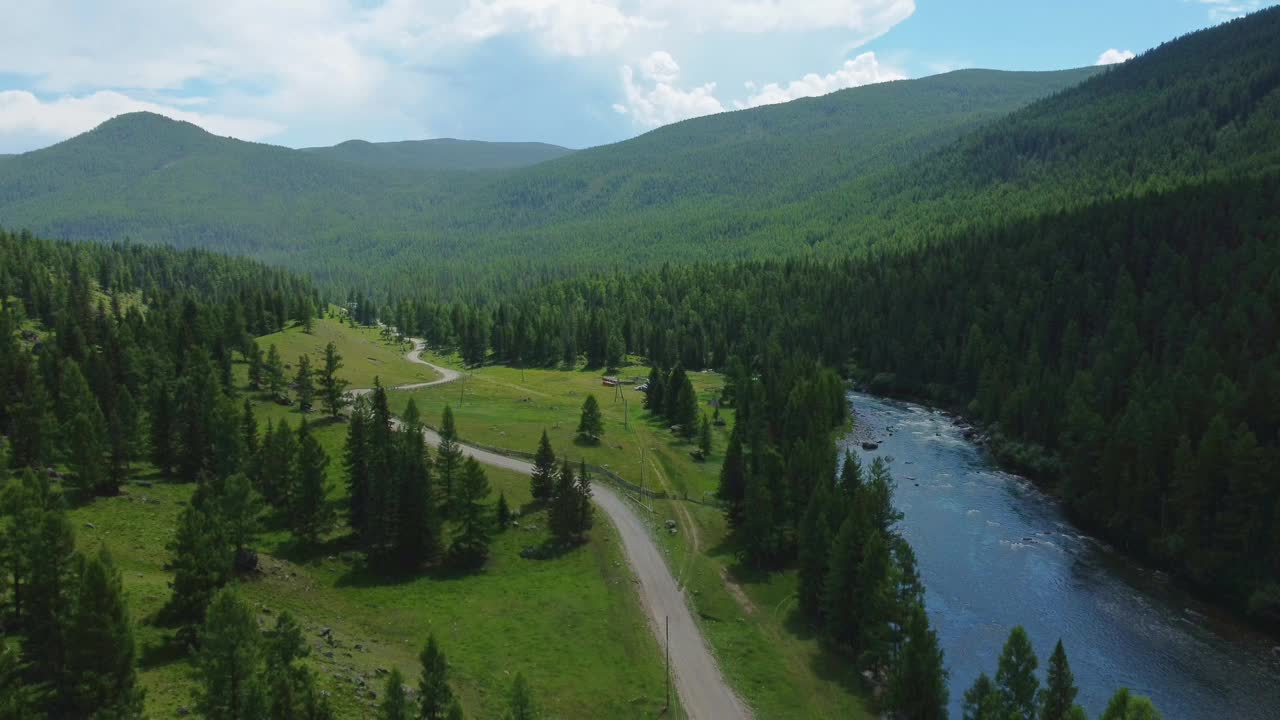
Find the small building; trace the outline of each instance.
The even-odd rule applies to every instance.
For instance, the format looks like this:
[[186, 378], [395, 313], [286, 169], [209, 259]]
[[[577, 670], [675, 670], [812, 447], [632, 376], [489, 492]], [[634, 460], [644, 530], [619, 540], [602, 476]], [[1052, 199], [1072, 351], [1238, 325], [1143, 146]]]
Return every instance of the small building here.
[[619, 378], [610, 376], [606, 376], [602, 378], [602, 382], [603, 386], [612, 387], [619, 385]]

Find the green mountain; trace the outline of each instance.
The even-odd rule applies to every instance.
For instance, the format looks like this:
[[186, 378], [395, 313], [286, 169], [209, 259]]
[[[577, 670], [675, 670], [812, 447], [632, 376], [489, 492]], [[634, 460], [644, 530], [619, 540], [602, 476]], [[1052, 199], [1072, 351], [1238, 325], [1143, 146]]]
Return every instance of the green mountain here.
[[105, 239], [124, 237], [242, 253], [315, 273], [322, 282], [483, 292], [494, 281], [505, 287], [580, 270], [781, 255], [836, 255], [878, 244], [918, 244], [956, 229], [1078, 206], [1108, 196], [1276, 168], [1280, 161], [1280, 15], [1279, 7], [1181, 38], [1111, 70], [1086, 69], [1046, 73], [970, 71], [864, 87], [806, 100], [685, 121], [617, 144], [581, 151], [529, 167], [486, 173], [411, 170], [337, 160], [329, 152], [298, 151], [213, 137], [192, 126], [143, 115], [124, 116], [57, 146], [0, 163], [0, 223], [70, 238]]
[[[215, 137], [189, 125], [146, 114], [124, 115], [70, 141], [13, 158], [0, 166], [0, 223], [69, 238], [114, 239], [123, 237], [249, 254], [342, 281], [379, 276], [390, 266], [414, 272], [477, 274], [477, 258], [490, 261], [485, 273], [520, 265], [538, 236], [519, 233], [550, 233], [557, 241], [540, 247], [539, 260], [564, 266], [601, 264], [636, 255], [627, 245], [635, 229], [678, 222], [689, 211], [713, 215], [792, 201], [829, 184], [921, 156], [953, 141], [977, 125], [1080, 81], [1092, 70], [1047, 73], [964, 72], [851, 90], [815, 99], [698, 119], [663, 128], [626, 142], [580, 152], [523, 169], [496, 174], [434, 173], [348, 163], [325, 153], [294, 150]], [[593, 238], [617, 234], [619, 244], [582, 246], [573, 224], [601, 224]]]
[[324, 157], [376, 168], [434, 171], [473, 171], [506, 170], [530, 166], [571, 154], [573, 150], [556, 145], [532, 142], [484, 142], [445, 138], [416, 141], [373, 143], [361, 140], [352, 140], [330, 147], [304, 148], [305, 151]]

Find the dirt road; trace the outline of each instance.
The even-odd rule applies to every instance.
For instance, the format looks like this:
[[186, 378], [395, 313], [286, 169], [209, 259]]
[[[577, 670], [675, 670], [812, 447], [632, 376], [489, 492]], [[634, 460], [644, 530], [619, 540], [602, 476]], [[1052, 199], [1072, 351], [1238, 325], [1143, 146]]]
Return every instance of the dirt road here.
[[[598, 482], [592, 487], [595, 503], [609, 516], [619, 533], [627, 559], [638, 580], [640, 596], [660, 645], [664, 643], [668, 618], [670, 626], [670, 655], [675, 686], [688, 718], [695, 720], [730, 720], [751, 718], [751, 713], [727, 685], [696, 624], [685, 600], [650, 533], [632, 507], [610, 486]], [[533, 469], [530, 463], [488, 451], [463, 445], [464, 454], [484, 464], [527, 474]], [[458, 372], [431, 364], [420, 358], [424, 343], [415, 340], [415, 348], [405, 356], [408, 361], [432, 367], [443, 376], [435, 381], [391, 388], [395, 390], [410, 390], [450, 382], [461, 376]], [[427, 429], [423, 434], [433, 446], [438, 446], [440, 439], [436, 432]], [[367, 393], [367, 389], [352, 392], [357, 395]]]

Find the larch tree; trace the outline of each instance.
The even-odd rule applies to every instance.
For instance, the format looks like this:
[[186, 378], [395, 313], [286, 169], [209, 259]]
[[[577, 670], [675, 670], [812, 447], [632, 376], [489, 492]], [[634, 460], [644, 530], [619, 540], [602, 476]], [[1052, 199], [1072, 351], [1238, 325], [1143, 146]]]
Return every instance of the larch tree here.
[[312, 368], [309, 355], [304, 354], [299, 357], [297, 369], [294, 380], [295, 391], [298, 398], [299, 409], [303, 413], [309, 413], [312, 409], [316, 393], [314, 372]]
[[449, 670], [446, 655], [441, 651], [434, 635], [429, 636], [426, 644], [420, 655], [421, 670], [418, 684], [419, 706], [418, 720], [445, 720], [448, 709], [454, 699], [453, 692], [449, 684]]
[[269, 347], [263, 369], [267, 389], [274, 398], [282, 397], [285, 389], [285, 379], [283, 362], [276, 346], [272, 343]]
[[529, 687], [522, 673], [517, 672], [513, 682], [508, 711], [504, 716], [505, 720], [536, 720], [538, 715]]
[[599, 403], [593, 394], [588, 394], [582, 406], [580, 420], [576, 432], [579, 438], [586, 442], [597, 443], [604, 433], [604, 425]]
[[456, 512], [457, 526], [449, 549], [450, 560], [456, 566], [469, 569], [478, 568], [488, 560], [491, 531], [489, 515], [482, 504], [492, 490], [482, 467], [474, 458], [466, 458], [456, 489]]
[[68, 700], [76, 715], [84, 717], [141, 718], [144, 692], [138, 683], [136, 667], [137, 654], [132, 625], [120, 575], [104, 545], [97, 554], [85, 560], [81, 573], [77, 600], [69, 622], [66, 671], [73, 685]]
[[995, 681], [1006, 711], [1019, 720], [1035, 720], [1037, 713], [1037, 700], [1039, 688], [1039, 681], [1035, 673], [1038, 666], [1038, 661], [1028, 636], [1024, 628], [1016, 625], [1011, 631], [998, 662], [998, 667]]
[[313, 544], [331, 527], [334, 519], [332, 510], [327, 501], [328, 492], [327, 471], [329, 460], [327, 454], [311, 432], [305, 418], [299, 425], [297, 432], [297, 454], [293, 469], [294, 475], [290, 485], [292, 491], [288, 501], [290, 526], [295, 536], [304, 543]]
[[322, 403], [327, 413], [332, 417], [337, 418], [341, 412], [349, 403], [346, 393], [348, 382], [338, 377], [337, 373], [343, 366], [342, 357], [338, 352], [335, 344], [331, 341], [326, 345], [324, 353], [324, 361], [319, 374], [319, 384]]
[[211, 720], [266, 720], [269, 706], [268, 693], [261, 668], [263, 661], [263, 647], [257, 623], [252, 609], [230, 588], [224, 588], [213, 597], [208, 608], [207, 619], [200, 633], [201, 644], [196, 663], [200, 684], [197, 707], [202, 716]]
[[437, 450], [435, 467], [437, 480], [442, 498], [441, 505], [446, 515], [452, 517], [455, 513], [455, 498], [463, 457], [463, 452], [458, 439], [458, 435], [453, 413], [451, 408], [447, 403], [442, 412], [441, 426], [439, 432], [440, 441]]
[[1059, 639], [1049, 660], [1046, 673], [1045, 687], [1040, 694], [1040, 720], [1073, 720], [1083, 709], [1074, 703], [1078, 692], [1062, 641]]
[[533, 469], [530, 481], [530, 492], [535, 501], [544, 501], [550, 498], [555, 480], [557, 460], [545, 429], [543, 429], [538, 448], [533, 459]]

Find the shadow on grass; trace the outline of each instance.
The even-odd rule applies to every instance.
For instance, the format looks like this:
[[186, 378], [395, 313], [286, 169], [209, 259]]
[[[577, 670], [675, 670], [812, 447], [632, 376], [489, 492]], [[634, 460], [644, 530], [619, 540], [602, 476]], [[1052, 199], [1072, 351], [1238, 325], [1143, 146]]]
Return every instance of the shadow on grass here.
[[291, 537], [276, 544], [268, 549], [267, 554], [295, 564], [306, 564], [324, 558], [346, 552], [359, 549], [357, 538], [349, 533], [314, 543], [307, 543]]
[[138, 660], [139, 667], [144, 670], [151, 670], [181, 662], [190, 655], [190, 649], [188, 645], [179, 639], [176, 635], [169, 634], [156, 641], [143, 643]]

